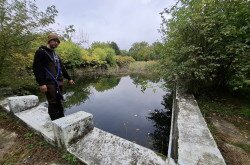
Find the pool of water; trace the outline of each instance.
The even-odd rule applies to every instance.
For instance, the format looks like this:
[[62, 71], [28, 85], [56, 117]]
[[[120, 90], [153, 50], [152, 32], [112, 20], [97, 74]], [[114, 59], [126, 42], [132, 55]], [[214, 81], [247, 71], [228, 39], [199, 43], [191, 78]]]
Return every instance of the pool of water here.
[[75, 86], [68, 87], [66, 91], [69, 92], [73, 91], [74, 95], [70, 96], [66, 104], [65, 114], [68, 115], [82, 110], [93, 114], [94, 126], [148, 148], [152, 149], [160, 153], [165, 154], [167, 153], [168, 140], [170, 128], [171, 117], [170, 108], [172, 101], [169, 90], [163, 87], [164, 82], [159, 79], [148, 79], [147, 77], [135, 76], [113, 77], [83, 78], [78, 79]]

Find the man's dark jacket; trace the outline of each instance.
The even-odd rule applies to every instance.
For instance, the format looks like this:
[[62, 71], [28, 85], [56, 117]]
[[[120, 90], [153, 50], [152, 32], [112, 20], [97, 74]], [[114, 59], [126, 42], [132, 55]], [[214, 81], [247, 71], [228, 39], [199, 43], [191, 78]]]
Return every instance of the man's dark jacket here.
[[[53, 84], [55, 83], [53, 79], [46, 70], [45, 68], [47, 68], [51, 74], [52, 73], [56, 78], [58, 68], [57, 65], [54, 61], [55, 51], [45, 46], [42, 46], [36, 51], [33, 64], [33, 71], [36, 78], [36, 80], [39, 85], [39, 86], [44, 85]], [[58, 78], [56, 79], [59, 81], [63, 81], [63, 77], [69, 80], [71, 80], [71, 79], [64, 66], [62, 63], [61, 59], [58, 57], [59, 59], [61, 71]]]

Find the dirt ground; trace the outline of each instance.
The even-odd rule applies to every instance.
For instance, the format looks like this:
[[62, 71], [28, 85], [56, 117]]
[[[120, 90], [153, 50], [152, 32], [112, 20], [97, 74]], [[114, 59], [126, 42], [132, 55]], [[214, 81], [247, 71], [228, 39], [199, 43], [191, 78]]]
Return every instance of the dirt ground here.
[[65, 165], [74, 164], [83, 165], [79, 162], [73, 156], [65, 152], [59, 150], [55, 148], [51, 145], [45, 142], [42, 138], [37, 135], [35, 135], [32, 131], [28, 129], [19, 121], [5, 112], [4, 113], [0, 106], [0, 164], [3, 165], [61, 165]]
[[205, 118], [207, 121], [214, 138], [225, 160], [227, 165], [250, 165], [250, 150], [249, 152], [250, 146], [250, 122], [246, 120], [241, 117], [223, 117], [215, 113], [210, 116]]

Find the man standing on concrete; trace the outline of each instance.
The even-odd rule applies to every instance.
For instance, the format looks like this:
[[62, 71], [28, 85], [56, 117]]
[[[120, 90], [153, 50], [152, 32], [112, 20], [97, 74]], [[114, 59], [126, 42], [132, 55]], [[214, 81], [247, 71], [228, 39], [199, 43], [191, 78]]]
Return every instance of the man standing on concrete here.
[[71, 85], [75, 84], [67, 72], [61, 60], [57, 54], [55, 52], [55, 48], [57, 48], [60, 43], [59, 37], [55, 34], [49, 34], [48, 39], [47, 46], [42, 46], [36, 51], [33, 63], [33, 70], [36, 80], [39, 85], [40, 91], [46, 95], [48, 103], [48, 112], [50, 116], [51, 120], [55, 120], [59, 118], [64, 117], [64, 110], [62, 105], [63, 95], [62, 97], [63, 81], [63, 77], [69, 80], [69, 82]]

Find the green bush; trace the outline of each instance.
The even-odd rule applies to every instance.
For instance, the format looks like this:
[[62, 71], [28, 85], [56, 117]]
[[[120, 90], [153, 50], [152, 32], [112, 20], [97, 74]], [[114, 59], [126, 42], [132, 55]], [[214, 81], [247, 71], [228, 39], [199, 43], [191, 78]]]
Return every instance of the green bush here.
[[100, 48], [95, 48], [92, 53], [92, 56], [97, 56], [101, 61], [105, 61], [107, 56], [107, 55], [104, 49]]
[[116, 63], [115, 57], [116, 53], [115, 55], [115, 50], [111, 48], [105, 48], [104, 50], [106, 54], [106, 59], [105, 59], [108, 65], [109, 64], [110, 66], [114, 66]]
[[137, 61], [146, 61], [150, 60], [151, 55], [152, 57], [153, 51], [151, 46], [150, 48], [150, 45], [146, 42], [137, 42], [132, 45], [132, 46], [129, 50], [129, 54]]
[[135, 62], [135, 59], [133, 57], [129, 56], [116, 56], [115, 58], [116, 62], [119, 67], [125, 67], [129, 65], [130, 63]]
[[250, 79], [248, 74], [250, 69], [250, 40], [249, 36], [250, 32], [250, 4], [248, 0], [239, 0], [231, 1], [223, 0], [219, 1], [213, 0], [189, 0], [185, 1], [179, 1], [180, 3], [169, 10], [165, 9], [162, 13], [163, 18], [164, 18], [164, 14], [172, 14], [170, 19], [163, 19], [162, 26], [161, 30], [165, 39], [164, 58], [162, 61], [164, 74], [166, 75], [168, 80], [174, 80], [178, 78], [184, 86], [193, 91], [197, 91], [205, 89], [226, 88], [236, 89], [244, 87], [245, 80]]
[[81, 47], [74, 43], [70, 41], [62, 41], [57, 49], [57, 51], [62, 59], [64, 63], [67, 67], [79, 67], [82, 62], [82, 54], [84, 54], [85, 53], [83, 49]]
[[82, 56], [83, 61], [93, 66], [107, 66], [107, 64], [111, 66], [115, 65], [116, 61], [115, 60], [115, 52], [112, 48], [108, 48], [109, 47], [105, 48], [96, 48], [93, 50], [91, 55], [88, 55], [86, 54]]

